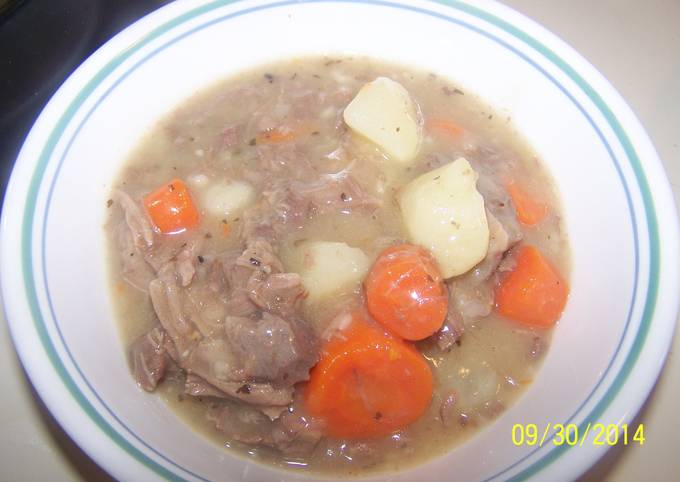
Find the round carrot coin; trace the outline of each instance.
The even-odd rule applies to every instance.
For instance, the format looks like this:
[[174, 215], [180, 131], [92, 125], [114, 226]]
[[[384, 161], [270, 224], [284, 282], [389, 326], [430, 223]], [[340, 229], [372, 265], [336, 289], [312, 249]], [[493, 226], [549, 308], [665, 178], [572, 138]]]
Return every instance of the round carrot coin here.
[[389, 248], [382, 252], [375, 262], [364, 283], [369, 312], [378, 322], [394, 333], [407, 340], [421, 340], [435, 333], [442, 325], [447, 315], [448, 301], [448, 291], [434, 259], [423, 247], [407, 244]]

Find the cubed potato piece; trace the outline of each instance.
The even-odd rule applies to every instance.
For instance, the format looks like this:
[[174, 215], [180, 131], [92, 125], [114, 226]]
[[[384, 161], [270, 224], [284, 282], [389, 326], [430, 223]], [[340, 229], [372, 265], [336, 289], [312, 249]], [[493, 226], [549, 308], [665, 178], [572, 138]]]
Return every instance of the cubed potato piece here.
[[344, 120], [352, 130], [374, 142], [392, 158], [402, 163], [408, 163], [416, 157], [421, 141], [421, 128], [418, 121], [418, 111], [415, 103], [411, 98], [407, 90], [400, 84], [388, 78], [378, 77], [373, 81], [365, 84], [344, 111]]
[[[457, 403], [461, 409], [469, 409], [480, 408], [494, 398], [498, 392], [501, 379], [498, 373], [486, 359], [481, 359], [481, 356], [472, 355], [465, 358], [465, 370], [455, 370], [450, 378], [452, 389], [459, 397]], [[488, 357], [490, 354], [484, 353]]]
[[476, 188], [477, 175], [466, 159], [460, 158], [448, 164], [420, 176], [405, 186], [400, 194], [399, 200], [404, 224], [410, 241], [429, 249], [438, 263], [444, 277], [447, 278], [465, 273], [482, 260], [486, 255], [489, 244], [489, 232], [483, 198]]
[[234, 216], [239, 213], [255, 200], [255, 190], [251, 185], [243, 182], [234, 180], [214, 184], [206, 189], [202, 197], [202, 204], [209, 215], [226, 218]]
[[352, 247], [343, 242], [307, 241], [294, 248], [285, 261], [287, 270], [299, 273], [305, 288], [308, 292], [308, 301], [313, 302], [348, 289], [351, 289], [363, 280], [370, 265], [369, 259], [361, 249]]

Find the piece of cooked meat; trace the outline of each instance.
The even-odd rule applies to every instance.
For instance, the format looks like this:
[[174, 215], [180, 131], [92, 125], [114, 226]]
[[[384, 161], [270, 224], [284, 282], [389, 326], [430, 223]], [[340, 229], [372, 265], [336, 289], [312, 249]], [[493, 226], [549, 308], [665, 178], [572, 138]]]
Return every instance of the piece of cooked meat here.
[[306, 295], [300, 276], [296, 273], [278, 273], [267, 275], [263, 274], [260, 276], [251, 276], [247, 284], [247, 289], [250, 299], [261, 309], [285, 317], [290, 317], [294, 316], [298, 310], [300, 302]]
[[243, 317], [229, 317], [225, 326], [226, 335], [230, 343], [235, 357], [240, 361], [245, 378], [271, 381], [278, 386], [289, 386], [309, 378], [309, 371], [318, 359], [317, 342], [312, 332], [304, 322], [294, 319], [287, 320], [265, 311], [259, 321]]
[[322, 422], [304, 413], [299, 405], [295, 402], [290, 409], [283, 412], [277, 419], [273, 420], [256, 408], [242, 405], [226, 404], [219, 406], [208, 414], [209, 419], [215, 424], [216, 428], [231, 438], [246, 443], [263, 445], [275, 448], [287, 455], [302, 455], [309, 454], [317, 444], [323, 435], [323, 426]]
[[136, 339], [131, 345], [129, 351], [132, 372], [135, 380], [139, 386], [146, 391], [150, 392], [154, 391], [166, 372], [169, 357], [165, 349], [165, 340], [166, 334], [161, 327], [157, 326], [147, 333]]

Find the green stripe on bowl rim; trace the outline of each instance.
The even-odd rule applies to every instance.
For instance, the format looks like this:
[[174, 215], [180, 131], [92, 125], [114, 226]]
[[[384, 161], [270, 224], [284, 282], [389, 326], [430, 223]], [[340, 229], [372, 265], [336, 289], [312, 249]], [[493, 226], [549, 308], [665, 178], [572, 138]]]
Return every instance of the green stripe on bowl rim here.
[[[160, 476], [172, 480], [183, 480], [132, 445], [103, 418], [85, 397], [69, 374], [59, 357], [49, 336], [38, 304], [31, 253], [34, 217], [38, 192], [49, 160], [66, 127], [87, 98], [91, 96], [95, 89], [126, 60], [146, 45], [184, 23], [210, 11], [232, 4], [241, 0], [217, 0], [181, 14], [157, 27], [126, 49], [117, 54], [96, 73], [75, 96], [52, 129], [41, 152], [29, 185], [22, 226], [22, 250], [21, 257], [25, 288], [31, 313], [37, 333], [49, 359], [68, 391], [96, 425], [101, 429], [124, 451]], [[650, 277], [639, 331], [622, 367], [605, 394], [578, 427], [582, 433], [587, 423], [596, 421], [605, 411], [619, 392], [639, 357], [648, 335], [658, 296], [660, 263], [658, 223], [649, 185], [637, 154], [630, 139], [612, 111], [595, 89], [572, 67], [550, 49], [522, 30], [482, 9], [457, 0], [428, 0], [433, 3], [450, 7], [478, 18], [508, 33], [548, 60], [577, 84], [605, 118], [623, 148], [633, 170], [643, 199], [650, 245]], [[568, 446], [553, 447], [553, 449], [513, 478], [517, 480], [532, 476], [550, 464], [568, 450]], [[309, 0], [303, 3], [359, 3], [404, 8], [431, 15], [432, 11], [375, 0]], [[234, 13], [230, 17], [258, 10], [288, 5], [296, 2], [286, 0]], [[197, 478], [202, 478], [166, 459], [165, 460]]]

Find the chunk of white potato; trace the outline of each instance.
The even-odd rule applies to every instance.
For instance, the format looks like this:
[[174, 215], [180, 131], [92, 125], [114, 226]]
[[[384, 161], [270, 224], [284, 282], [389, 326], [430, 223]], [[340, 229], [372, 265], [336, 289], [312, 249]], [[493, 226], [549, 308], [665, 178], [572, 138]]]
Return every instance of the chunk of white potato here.
[[488, 361], [471, 358], [464, 365], [460, 366], [454, 374], [452, 382], [453, 387], [459, 398], [458, 402], [461, 409], [481, 408], [485, 404], [494, 400], [500, 389], [500, 383], [501, 379], [498, 374]]
[[343, 242], [307, 241], [297, 246], [287, 258], [286, 269], [299, 273], [303, 284], [308, 293], [308, 301], [313, 302], [347, 289], [351, 289], [362, 281], [370, 266], [370, 260], [361, 249], [350, 246]]
[[408, 92], [402, 85], [388, 78], [380, 77], [364, 85], [355, 97], [344, 110], [344, 119], [347, 125], [354, 131], [372, 141], [384, 150], [391, 158], [403, 163], [407, 163], [415, 158], [419, 148], [422, 134], [418, 119], [418, 109]]
[[465, 158], [459, 158], [452, 162], [418, 177], [404, 187], [399, 198], [403, 221], [410, 241], [428, 249], [437, 261], [443, 276], [447, 278], [465, 273], [482, 260], [486, 255], [489, 244], [489, 231], [483, 198], [476, 188], [478, 176]]
[[207, 188], [202, 196], [203, 206], [210, 215], [221, 217], [227, 217], [236, 215], [249, 205], [255, 200], [255, 192], [253, 187], [249, 184], [239, 181], [232, 180], [215, 184]]

